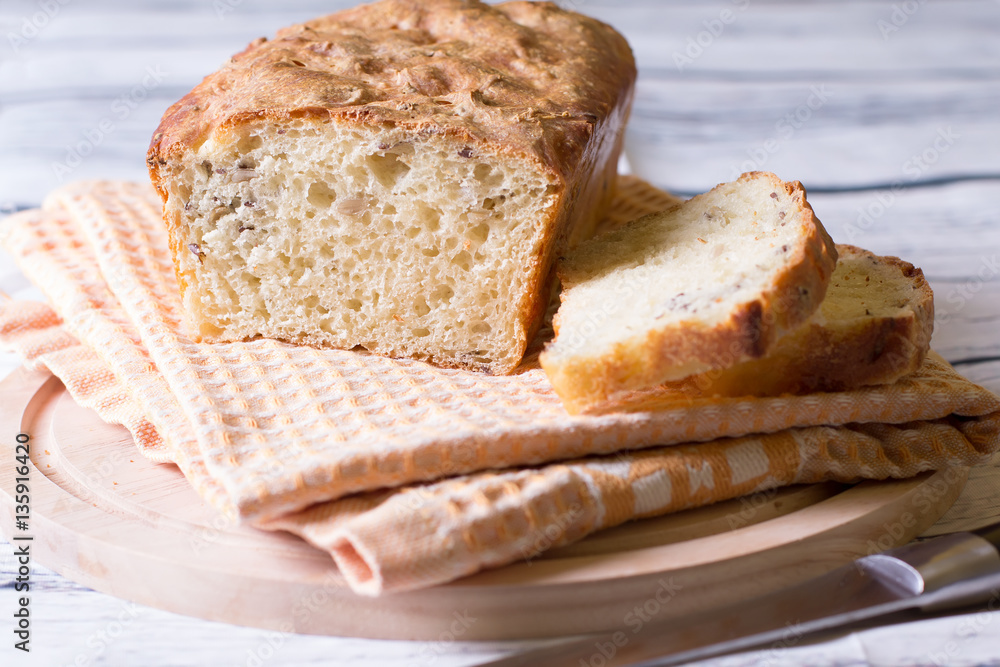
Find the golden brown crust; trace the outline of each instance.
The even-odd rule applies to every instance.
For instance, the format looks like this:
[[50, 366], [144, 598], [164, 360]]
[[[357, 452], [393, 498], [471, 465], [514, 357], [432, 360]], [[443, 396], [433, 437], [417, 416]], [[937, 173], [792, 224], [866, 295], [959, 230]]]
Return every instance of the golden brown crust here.
[[[844, 391], [864, 386], [893, 382], [919, 368], [929, 350], [934, 320], [933, 293], [921, 270], [896, 257], [880, 256], [851, 245], [837, 245], [840, 261], [869, 262], [883, 271], [897, 274], [897, 279], [908, 286], [910, 293], [898, 306], [899, 312], [892, 315], [874, 315], [833, 322], [809, 321], [782, 339], [774, 350], [763, 358], [746, 361], [727, 368], [702, 373], [645, 391], [622, 394], [602, 403], [578, 404], [577, 410], [592, 413], [659, 410], [707, 397], [768, 396]], [[836, 273], [828, 295], [835, 297], [838, 287]], [[881, 286], [873, 285], [872, 290], [882, 290]]]
[[567, 179], [585, 151], [594, 149], [589, 139], [596, 129], [626, 108], [635, 75], [633, 56], [625, 40], [605, 24], [547, 3], [511, 2], [492, 6], [473, 0], [383, 0], [280, 30], [274, 40], [259, 38], [167, 111], [150, 145], [150, 166], [156, 181], [157, 161], [201, 143], [212, 131], [265, 116], [278, 120], [311, 115], [348, 117], [357, 122], [407, 127], [417, 130], [467, 137], [470, 141], [491, 143], [526, 156], [537, 156]]
[[[546, 306], [547, 282], [555, 251], [588, 236], [607, 211], [613, 196], [617, 162], [637, 72], [628, 43], [608, 25], [547, 2], [509, 2], [491, 6], [475, 0], [383, 0], [280, 30], [273, 40], [258, 39], [167, 110], [150, 143], [147, 159], [151, 180], [166, 202], [168, 165], [178, 163], [215, 133], [225, 133], [255, 122], [280, 123], [299, 118], [400, 129], [410, 133], [450, 136], [476, 150], [526, 158], [557, 182], [561, 202], [549, 220], [539, 221], [546, 238], [530, 272], [532, 289], [515, 305], [523, 334], [519, 343], [522, 353]], [[517, 360], [489, 368], [494, 373], [511, 372]], [[166, 220], [172, 239], [176, 234], [175, 221]]]
[[[644, 340], [619, 343], [607, 353], [598, 357], [586, 356], [554, 363], [543, 353], [540, 359], [556, 391], [570, 412], [578, 412], [587, 406], [606, 402], [616, 393], [643, 389], [659, 385], [666, 379], [677, 378], [678, 369], [687, 369], [688, 374], [732, 366], [742, 359], [762, 357], [770, 351], [784, 333], [802, 324], [821, 304], [837, 260], [835, 245], [806, 200], [805, 190], [799, 182], [783, 182], [771, 173], [751, 172], [741, 176], [738, 182], [756, 178], [769, 178], [774, 188], [781, 188], [798, 204], [803, 238], [795, 252], [787, 258], [786, 269], [760, 298], [735, 308], [726, 322], [708, 327], [697, 321], [683, 321], [671, 326], [650, 328]], [[559, 334], [559, 316], [557, 312], [553, 326]], [[563, 288], [572, 286], [568, 279]]]
[[[406, 128], [416, 133], [447, 134], [503, 152], [536, 159], [570, 185], [578, 183], [575, 172], [588, 153], [612, 153], [630, 107], [636, 67], [628, 44], [615, 30], [594, 19], [561, 9], [553, 3], [511, 2], [490, 6], [476, 0], [383, 0], [280, 30], [274, 40], [259, 38], [166, 111], [151, 141], [147, 159], [153, 184], [161, 189], [160, 169], [166, 161], [200, 145], [212, 132], [267, 118], [276, 122], [302, 117], [339, 118], [364, 125]], [[594, 154], [592, 162], [605, 164]], [[593, 177], [605, 180], [606, 172]]]

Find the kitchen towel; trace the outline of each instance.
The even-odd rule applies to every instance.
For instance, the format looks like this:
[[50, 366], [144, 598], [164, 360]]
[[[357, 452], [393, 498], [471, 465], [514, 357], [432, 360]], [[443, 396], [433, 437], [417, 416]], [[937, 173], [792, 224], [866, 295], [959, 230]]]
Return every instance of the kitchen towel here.
[[[496, 377], [348, 351], [315, 349], [266, 340], [224, 344], [200, 344], [187, 332], [158, 201], [150, 186], [120, 182], [73, 183], [50, 194], [42, 210], [21, 212], [4, 221], [0, 234], [26, 275], [44, 291], [51, 304], [0, 303], [0, 338], [32, 365], [44, 366], [60, 378], [77, 401], [131, 431], [140, 450], [153, 460], [176, 463], [203, 498], [221, 511], [265, 528], [290, 530], [331, 553], [351, 588], [366, 595], [428, 586], [522, 558], [637, 517], [657, 515], [792, 483], [910, 476], [929, 469], [978, 463], [999, 448], [1000, 400], [961, 377], [933, 353], [918, 372], [891, 385], [807, 396], [725, 399], [692, 398], [661, 411], [569, 416], [535, 362], [545, 330], [515, 375]], [[637, 179], [624, 178], [612, 223], [670, 205], [676, 200]]]

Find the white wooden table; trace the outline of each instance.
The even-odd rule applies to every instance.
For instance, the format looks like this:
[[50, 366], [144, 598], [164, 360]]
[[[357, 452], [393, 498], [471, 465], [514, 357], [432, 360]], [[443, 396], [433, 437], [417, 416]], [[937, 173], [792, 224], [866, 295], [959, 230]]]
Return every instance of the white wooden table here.
[[[681, 194], [697, 193], [749, 169], [765, 169], [805, 183], [816, 211], [836, 240], [903, 257], [924, 269], [938, 297], [934, 347], [972, 379], [1000, 392], [1000, 3], [899, 0], [895, 2], [794, 2], [740, 0], [706, 3], [647, 0], [562, 0], [560, 4], [610, 21], [630, 39], [640, 63], [639, 92], [628, 141], [629, 160], [639, 175]], [[340, 1], [201, 0], [118, 2], [111, 0], [5, 0], [0, 7], [0, 212], [37, 205], [47, 191], [68, 180], [82, 178], [145, 178], [144, 151], [162, 110], [250, 40], [275, 29], [353, 3]], [[414, 643], [281, 635], [187, 618], [132, 604], [81, 587], [36, 565], [32, 588], [33, 652], [28, 657], [12, 649], [14, 547], [0, 542], [0, 664], [75, 665], [474, 665], [532, 644], [465, 644], [443, 635], [440, 642]], [[1000, 612], [983, 609], [968, 614], [923, 620], [826, 637], [821, 641], [723, 659], [712, 664], [1000, 664]], [[1000, 489], [981, 486], [951, 518], [991, 511], [1000, 519]], [[0, 290], [22, 297], [37, 295], [6, 257], [0, 257]], [[0, 357], [0, 374], [14, 369], [15, 359]]]

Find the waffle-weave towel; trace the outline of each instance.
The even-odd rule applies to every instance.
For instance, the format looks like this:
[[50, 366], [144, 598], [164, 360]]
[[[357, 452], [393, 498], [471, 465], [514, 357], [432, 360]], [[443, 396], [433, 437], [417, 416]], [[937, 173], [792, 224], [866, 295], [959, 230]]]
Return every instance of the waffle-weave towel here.
[[[568, 416], [531, 355], [514, 376], [494, 377], [351, 352], [298, 347], [267, 340], [217, 345], [198, 343], [187, 333], [156, 195], [145, 185], [115, 182], [77, 183], [52, 193], [41, 211], [27, 211], [6, 220], [2, 229], [4, 244], [53, 305], [7, 302], [0, 306], [0, 338], [31, 363], [59, 375], [78, 402], [127, 427], [147, 457], [177, 463], [201, 495], [220, 510], [268, 528], [291, 530], [330, 552], [354, 590], [369, 594], [427, 586], [525, 557], [633, 518], [664, 513], [791, 483], [910, 476], [927, 469], [976, 463], [997, 449], [1000, 400], [964, 379], [933, 354], [919, 372], [892, 385], [833, 394], [775, 398], [696, 400], [668, 410], [596, 416]], [[625, 219], [669, 204], [673, 199], [635, 179], [625, 180], [615, 214]]]

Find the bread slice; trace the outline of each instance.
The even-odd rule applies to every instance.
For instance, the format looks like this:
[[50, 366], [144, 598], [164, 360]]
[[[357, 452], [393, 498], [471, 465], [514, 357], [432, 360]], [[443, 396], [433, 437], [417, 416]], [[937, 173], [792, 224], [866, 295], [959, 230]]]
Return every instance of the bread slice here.
[[575, 407], [590, 413], [627, 410], [634, 411], [660, 410], [699, 398], [714, 397], [769, 396], [850, 390], [862, 386], [891, 383], [917, 370], [929, 351], [934, 322], [933, 292], [920, 269], [896, 257], [880, 256], [854, 246], [837, 244], [838, 262], [825, 297], [820, 307], [806, 323], [781, 338], [768, 355], [726, 368], [695, 375], [647, 390], [620, 395], [608, 403]]
[[808, 319], [823, 300], [837, 257], [834, 243], [816, 218], [800, 183], [786, 183], [767, 172], [751, 172], [668, 210], [643, 217], [583, 244], [558, 267], [564, 290], [554, 324], [557, 336], [539, 358], [555, 389], [570, 410], [605, 401], [618, 392], [637, 390], [767, 355], [783, 335]]
[[449, 366], [506, 374], [517, 366], [547, 307], [553, 257], [591, 233], [611, 205], [623, 132], [632, 97], [636, 66], [626, 41], [606, 24], [548, 3], [511, 2], [492, 6], [475, 0], [383, 0], [284, 29], [273, 40], [259, 39], [166, 111], [147, 154], [151, 178], [164, 200], [164, 214], [185, 305], [196, 334], [205, 341], [230, 341], [261, 336], [348, 349], [360, 346], [385, 356], [418, 358]]

